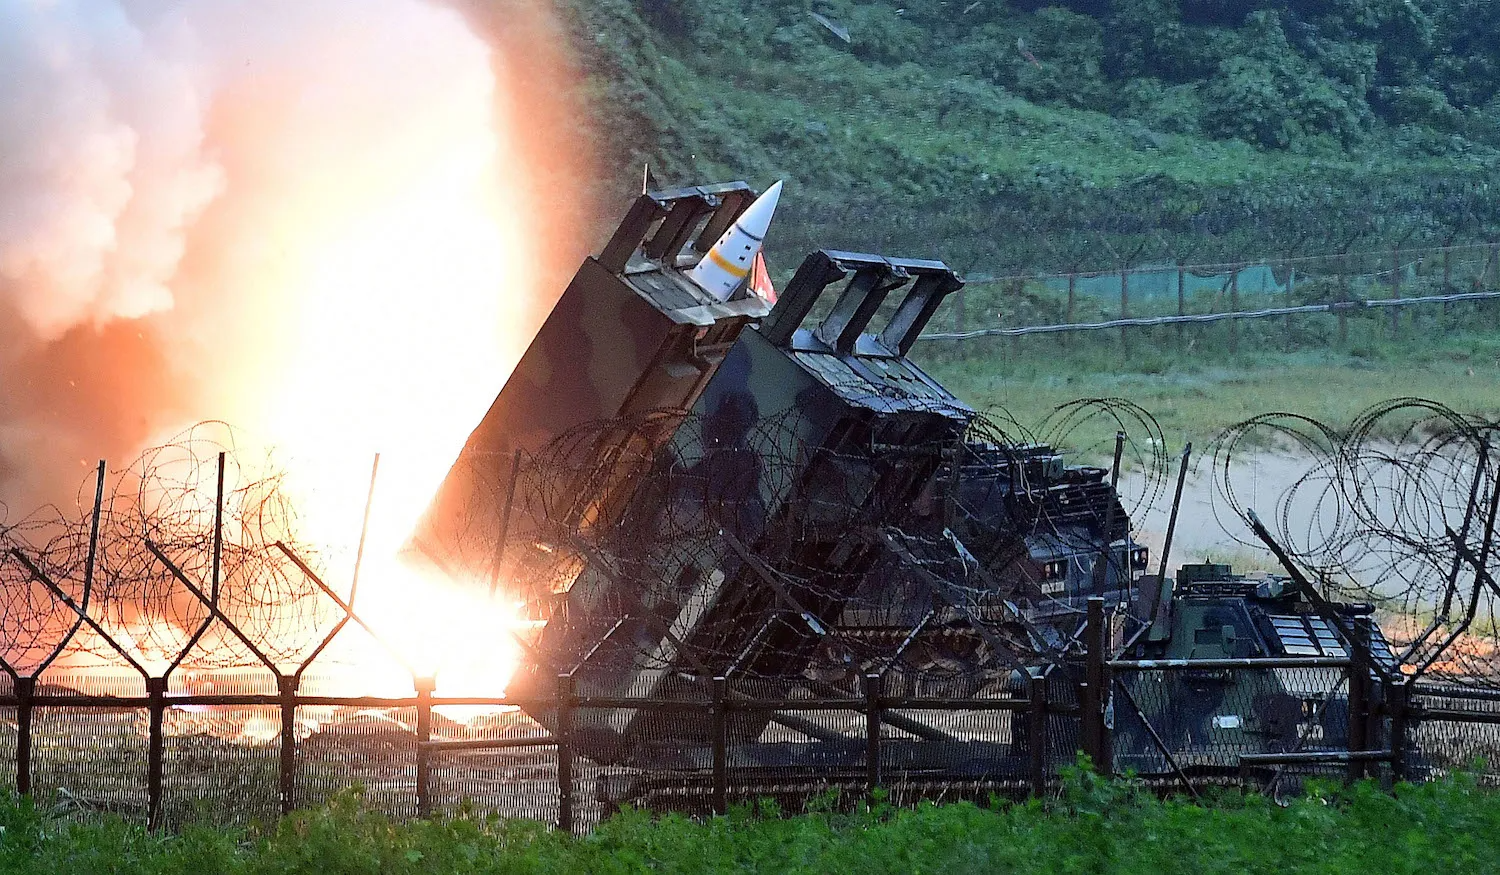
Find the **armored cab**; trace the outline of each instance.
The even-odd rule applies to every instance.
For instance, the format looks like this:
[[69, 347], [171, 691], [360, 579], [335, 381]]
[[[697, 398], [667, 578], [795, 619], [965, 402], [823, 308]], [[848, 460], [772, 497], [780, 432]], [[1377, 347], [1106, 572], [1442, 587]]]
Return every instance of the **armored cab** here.
[[1075, 635], [1081, 625], [1088, 597], [1103, 596], [1108, 608], [1129, 603], [1135, 594], [1134, 579], [1146, 570], [1150, 559], [1146, 548], [1131, 540], [1131, 520], [1103, 468], [1066, 465], [1061, 454], [1046, 445], [999, 446], [991, 444], [968, 444], [961, 476], [956, 531], [975, 556], [986, 564], [1023, 614], [1054, 641]]
[[[1126, 654], [1129, 659], [1185, 661], [1168, 670], [1128, 672], [1120, 678], [1125, 696], [1115, 701], [1115, 766], [1145, 774], [1167, 774], [1175, 767], [1200, 773], [1237, 770], [1240, 755], [1348, 750], [1348, 689], [1342, 668], [1256, 668], [1255, 661], [1294, 658], [1356, 659], [1359, 647], [1349, 639], [1348, 628], [1364, 630], [1377, 672], [1396, 672], [1396, 661], [1377, 624], [1370, 622], [1371, 606], [1362, 604], [1315, 605], [1291, 579], [1270, 575], [1236, 576], [1226, 564], [1182, 565], [1166, 609]], [[1193, 668], [1193, 662], [1209, 662], [1204, 668]]]
[[[887, 684], [928, 695], [973, 695], [988, 685], [1009, 680], [1017, 667], [1035, 664], [1041, 650], [1063, 648], [1081, 632], [1088, 598], [1100, 594], [1111, 608], [1129, 603], [1135, 596], [1134, 580], [1146, 570], [1147, 549], [1131, 540], [1129, 516], [1103, 468], [1066, 465], [1062, 455], [1046, 445], [1004, 445], [968, 439], [952, 448], [929, 488], [929, 496], [892, 518], [894, 547], [864, 583], [855, 618], [846, 619], [842, 627], [873, 642], [881, 639], [900, 650]], [[884, 667], [879, 661], [855, 666], [859, 670]]]
[[[600, 255], [585, 260], [462, 451], [413, 536], [411, 546], [453, 576], [478, 581], [502, 580], [508, 588], [562, 586], [542, 570], [558, 568], [552, 561], [536, 561], [536, 546], [548, 547], [547, 527], [558, 523], [588, 526], [617, 515], [641, 463], [667, 438], [710, 380], [741, 331], [770, 312], [771, 303], [743, 289], [721, 303], [684, 275], [756, 197], [744, 182], [646, 193], [639, 198]], [[517, 450], [534, 458], [574, 432], [588, 446], [575, 449], [580, 465], [553, 467], [546, 479], [514, 477], [512, 461]], [[586, 460], [611, 460], [605, 466]]]

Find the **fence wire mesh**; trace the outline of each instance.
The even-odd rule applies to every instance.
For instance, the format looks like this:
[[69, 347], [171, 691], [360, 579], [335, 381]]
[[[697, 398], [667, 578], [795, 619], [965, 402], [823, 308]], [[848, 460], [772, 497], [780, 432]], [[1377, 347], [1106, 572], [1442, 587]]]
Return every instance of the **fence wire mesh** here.
[[95, 706], [38, 708], [32, 718], [32, 766], [33, 794], [64, 811], [105, 812], [143, 823], [147, 820], [147, 761], [148, 753], [145, 711], [137, 709]]
[[1244, 754], [1334, 752], [1348, 750], [1348, 700], [1344, 672], [1332, 669], [1178, 669], [1122, 671], [1115, 676], [1114, 718], [1115, 767], [1143, 775], [1170, 776], [1180, 771], [1193, 775], [1229, 774], [1238, 771]]
[[1486, 786], [1500, 786], [1500, 695], [1471, 689], [1433, 685], [1420, 687], [1413, 701], [1421, 708], [1436, 712], [1431, 719], [1418, 719], [1413, 730], [1413, 740], [1427, 777], [1438, 777], [1458, 771], [1476, 774]]
[[[511, 743], [538, 741], [535, 745], [498, 748], [435, 748], [431, 757], [433, 811], [453, 813], [463, 810], [556, 823], [558, 818], [557, 747], [552, 743], [540, 743], [551, 738], [546, 728], [513, 706], [507, 706], [504, 710], [473, 715], [440, 706], [433, 722], [432, 740], [441, 743], [478, 744], [497, 741]], [[437, 718], [446, 710], [467, 721]]]
[[[1252, 756], [1349, 753], [1354, 733], [1344, 673], [1320, 669], [1118, 671], [1105, 700], [1080, 694], [1081, 659], [1108, 660], [1121, 643], [1088, 644], [1080, 637], [1088, 592], [1057, 593], [1037, 585], [1073, 575], [1106, 593], [1122, 627], [1151, 620], [1136, 609], [1146, 569], [1135, 566], [1130, 518], [1160, 495], [1167, 471], [1164, 438], [1149, 416], [1122, 401], [1071, 404], [1033, 431], [995, 417], [964, 418], [960, 429], [913, 435], [953, 411], [939, 404], [913, 406], [914, 425], [849, 432], [826, 449], [792, 415], [728, 422], [680, 416], [677, 445], [649, 453], [626, 439], [612, 469], [580, 460], [650, 422], [596, 422], [519, 468], [540, 536], [505, 560], [537, 589], [525, 594], [552, 635], [574, 635], [527, 668], [527, 702], [432, 706], [419, 678], [392, 698], [372, 698], [320, 643], [345, 620], [344, 638], [372, 637], [316, 577], [317, 551], [298, 552], [273, 478], [244, 467], [203, 468], [197, 437], [97, 492], [98, 521], [46, 515], [5, 530], [0, 627], [6, 635], [0, 750], [48, 804], [176, 826], [199, 820], [260, 820], [360, 784], [367, 804], [400, 818], [465, 809], [589, 826], [623, 803], [704, 813], [766, 797], [793, 811], [831, 792], [853, 805], [879, 785], [900, 800], [1043, 791], [1082, 748], [1141, 775], [1227, 781], [1247, 771], [1276, 787], [1348, 768], [1322, 761], [1254, 762]], [[1454, 611], [1395, 641], [1432, 679], [1478, 687], [1495, 684], [1489, 538], [1473, 520], [1495, 517], [1494, 425], [1421, 401], [1382, 406], [1342, 432], [1305, 420], [1253, 419], [1220, 440], [1221, 493], [1237, 516], [1232, 452], [1259, 428], [1303, 440], [1312, 471], [1297, 487], [1315, 496], [1329, 525], [1294, 532], [1283, 512], [1282, 540], [1332, 594], [1369, 598], [1405, 617], [1447, 597]], [[1421, 695], [1411, 732], [1411, 775], [1451, 771], [1493, 752], [1498, 705], [1474, 692]], [[1103, 468], [1067, 468], [1049, 446], [1099, 415], [1140, 438], [1117, 448], [1144, 476], [1136, 494], [1119, 497]], [[575, 513], [578, 479], [611, 481], [640, 465], [661, 472], [632, 514]], [[776, 513], [794, 540], [746, 548]], [[1382, 700], [1361, 752], [1392, 743]], [[150, 773], [152, 713], [161, 715], [160, 781]], [[1373, 585], [1353, 579], [1354, 558], [1384, 561]], [[1406, 423], [1405, 457], [1383, 444], [1394, 420]], [[194, 588], [214, 578], [212, 553], [224, 551], [217, 595]], [[598, 596], [569, 607], [560, 579]], [[1050, 668], [1035, 713], [1029, 671]], [[30, 756], [19, 754], [23, 710], [30, 714]], [[978, 520], [966, 543], [951, 535], [967, 516]], [[895, 461], [870, 458], [883, 445], [906, 448]], [[1104, 720], [1106, 746], [1090, 738], [1092, 716]], [[740, 590], [718, 598], [734, 565]], [[493, 746], [549, 736], [563, 744]], [[971, 490], [942, 485], [957, 471]], [[999, 581], [989, 568], [1022, 569]]]
[[278, 778], [280, 719], [279, 708], [234, 706], [203, 707], [190, 710], [174, 708], [164, 713], [163, 786], [162, 825], [176, 828], [196, 822], [219, 823], [271, 822], [280, 811]]
[[417, 710], [414, 706], [384, 709], [342, 708], [298, 744], [297, 803], [304, 806], [316, 805], [355, 785], [362, 787], [362, 797], [370, 806], [399, 818], [413, 818], [418, 814], [417, 784]]

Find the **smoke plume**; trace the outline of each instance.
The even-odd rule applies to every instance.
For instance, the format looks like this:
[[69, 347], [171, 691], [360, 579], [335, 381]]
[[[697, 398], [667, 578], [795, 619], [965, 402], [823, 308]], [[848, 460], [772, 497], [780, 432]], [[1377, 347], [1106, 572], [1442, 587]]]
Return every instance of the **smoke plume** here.
[[368, 450], [388, 447], [440, 457], [453, 451], [501, 383], [547, 302], [540, 294], [587, 243], [575, 232], [590, 211], [575, 188], [589, 161], [573, 122], [568, 58], [556, 23], [541, 1], [440, 4], [415, 0], [0, 0], [0, 497], [14, 512], [44, 501], [67, 501], [97, 457], [122, 462], [141, 447], [197, 419], [226, 419], [276, 442], [322, 451], [336, 447], [368, 466]]

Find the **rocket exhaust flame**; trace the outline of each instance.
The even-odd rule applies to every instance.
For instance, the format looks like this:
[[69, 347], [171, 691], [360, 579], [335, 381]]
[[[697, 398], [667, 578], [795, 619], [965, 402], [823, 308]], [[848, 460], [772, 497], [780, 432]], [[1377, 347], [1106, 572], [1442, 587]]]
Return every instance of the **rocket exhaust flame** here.
[[[402, 564], [396, 553], [521, 352], [540, 309], [535, 294], [548, 261], [573, 256], [555, 249], [556, 228], [580, 200], [554, 188], [582, 158], [561, 157], [536, 130], [536, 103], [557, 104], [566, 61], [534, 37], [551, 26], [543, 4], [519, 4], [506, 35], [476, 12], [413, 0], [315, 0], [269, 11], [251, 2], [62, 1], [48, 4], [0, 4], [0, 143], [0, 279], [0, 537], [6, 533], [3, 511], [56, 502], [78, 481], [78, 459], [125, 459], [202, 419], [235, 422], [241, 453], [274, 446], [298, 539], [323, 546], [331, 581], [344, 593], [364, 503], [371, 456], [383, 453], [356, 609], [421, 671], [438, 673], [444, 693], [497, 692], [515, 659], [502, 628], [514, 620], [509, 601], [485, 597], [488, 580], [469, 588]], [[391, 660], [373, 650], [350, 658], [370, 670], [357, 682], [374, 691], [410, 693], [410, 678], [391, 671]], [[150, 653], [150, 617], [123, 617], [115, 629], [136, 648]], [[551, 72], [544, 96], [511, 73], [520, 66]], [[554, 185], [544, 201], [534, 177]]]

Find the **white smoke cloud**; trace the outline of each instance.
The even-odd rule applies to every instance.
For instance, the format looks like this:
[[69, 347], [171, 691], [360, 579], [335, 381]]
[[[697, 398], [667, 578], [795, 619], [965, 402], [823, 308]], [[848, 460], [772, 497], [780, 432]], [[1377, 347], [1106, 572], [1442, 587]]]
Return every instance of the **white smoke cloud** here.
[[202, 69], [194, 62], [193, 34], [179, 16], [165, 15], [146, 22], [109, 0], [0, 1], [0, 289], [39, 336], [50, 339], [80, 321], [136, 317], [172, 307], [169, 284], [184, 250], [184, 229], [223, 188], [223, 172], [205, 152], [203, 119], [208, 97]]
[[[531, 177], [573, 166], [538, 147], [561, 120], [516, 107], [558, 104], [555, 49], [533, 51], [523, 34], [546, 32], [546, 3], [509, 3], [496, 19], [427, 0], [0, 0], [0, 499], [22, 508], [39, 495], [68, 494], [101, 455], [117, 462], [194, 420], [224, 418], [274, 441], [320, 440], [329, 445], [427, 450], [437, 423], [463, 437], [468, 405], [483, 410], [524, 342], [541, 241], [558, 230]], [[507, 79], [513, 64], [527, 72], [532, 95]], [[554, 180], [546, 199], [567, 204], [570, 193]]]

